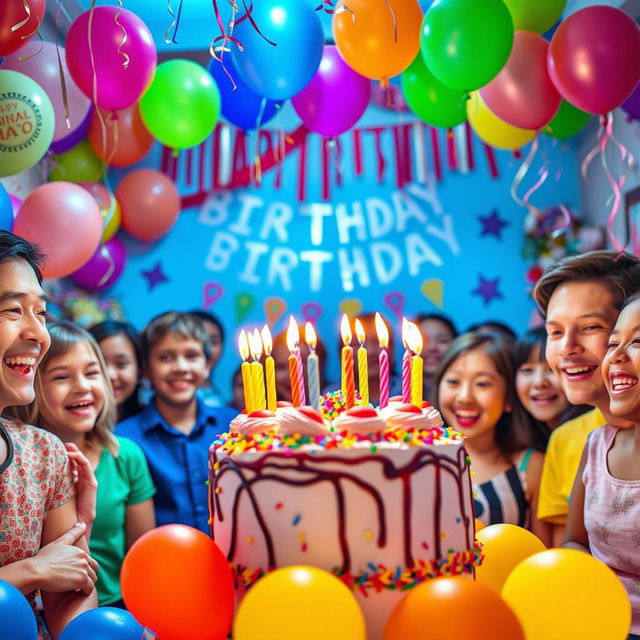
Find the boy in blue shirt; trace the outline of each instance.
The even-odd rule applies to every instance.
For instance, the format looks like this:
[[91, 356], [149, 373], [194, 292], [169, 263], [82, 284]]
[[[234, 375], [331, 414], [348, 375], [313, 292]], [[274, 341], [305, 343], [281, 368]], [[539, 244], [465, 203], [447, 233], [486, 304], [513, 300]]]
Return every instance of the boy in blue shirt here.
[[150, 380], [155, 394], [145, 410], [123, 421], [116, 426], [116, 434], [133, 440], [144, 450], [157, 491], [154, 500], [157, 524], [182, 523], [209, 533], [209, 518], [206, 482], [208, 478], [208, 448], [216, 436], [228, 430], [229, 424], [237, 412], [225, 407], [209, 408], [195, 393], [208, 378], [211, 359], [209, 338], [203, 323], [192, 315], [173, 311], [159, 315], [151, 320], [143, 330], [141, 335], [144, 361], [143, 375]]

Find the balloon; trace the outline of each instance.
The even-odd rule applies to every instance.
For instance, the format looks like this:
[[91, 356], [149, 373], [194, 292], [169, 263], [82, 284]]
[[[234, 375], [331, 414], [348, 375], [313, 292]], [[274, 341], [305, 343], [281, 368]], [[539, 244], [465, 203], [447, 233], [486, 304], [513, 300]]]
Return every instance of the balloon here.
[[511, 15], [502, 0], [439, 0], [430, 7], [424, 17], [422, 25], [421, 50], [428, 68], [443, 84], [457, 90], [464, 91], [474, 90], [485, 85], [495, 77], [507, 61], [512, 47], [514, 30]]
[[399, 74], [411, 64], [419, 50], [420, 26], [422, 12], [417, 0], [349, 0], [348, 7], [350, 11], [336, 12], [333, 18], [333, 33], [335, 42], [343, 58], [350, 67], [363, 76], [374, 79], [385, 80]]
[[515, 30], [524, 30], [541, 34], [549, 30], [561, 17], [566, 4], [566, 0], [503, 0], [510, 12], [513, 20]]
[[225, 640], [230, 629], [233, 613], [233, 578], [226, 558], [209, 536], [193, 528], [182, 525], [165, 525], [150, 531], [139, 538], [132, 546], [126, 556], [122, 566], [121, 581], [123, 596], [128, 609], [160, 638], [168, 640], [189, 639]]
[[51, 102], [42, 87], [26, 75], [13, 71], [0, 69], [0, 144], [0, 177], [15, 175], [31, 167], [41, 159], [48, 149], [52, 139], [55, 125], [54, 111]]
[[221, 63], [213, 58], [209, 61], [208, 68], [218, 87], [221, 97], [221, 111], [224, 118], [230, 123], [244, 130], [254, 129], [265, 124], [273, 118], [278, 110], [282, 106], [282, 102], [269, 100], [255, 93], [242, 79], [236, 70], [231, 56], [224, 56], [224, 67], [234, 80], [235, 87], [225, 72]]
[[24, 201], [15, 219], [14, 233], [41, 246], [46, 256], [44, 274], [46, 278], [62, 277], [68, 275], [87, 262], [98, 246], [102, 232], [102, 221], [97, 203], [86, 190], [75, 184], [64, 182], [53, 182], [42, 185], [31, 192]]
[[0, 229], [6, 231], [12, 231], [14, 223], [14, 216], [12, 199], [2, 184], [0, 184]]
[[490, 587], [499, 594], [509, 574], [521, 561], [534, 554], [546, 550], [545, 545], [534, 534], [523, 528], [509, 524], [494, 524], [486, 527], [476, 533], [476, 539], [483, 544], [483, 552], [484, 559], [481, 565], [476, 568], [476, 580]]
[[29, 0], [28, 5], [29, 9], [28, 13], [23, 0], [3, 0], [0, 15], [0, 57], [11, 54], [23, 45], [25, 41], [34, 36], [43, 21], [46, 4], [45, 0]]
[[418, 53], [411, 65], [403, 72], [401, 78], [403, 94], [409, 106], [415, 114], [430, 125], [441, 127], [453, 127], [465, 121], [467, 117], [466, 112], [466, 96], [465, 92], [453, 90], [444, 85], [429, 71], [424, 62], [422, 55]]
[[[14, 219], [17, 214], [19, 209], [22, 204], [23, 200], [17, 197], [12, 194], [9, 194], [9, 198], [11, 203], [13, 215]], [[12, 222], [12, 226], [13, 228], [13, 224]]]
[[353, 71], [344, 61], [335, 45], [327, 45], [324, 49], [321, 62], [316, 74], [308, 85], [297, 95], [292, 98], [293, 108], [309, 130], [327, 137], [334, 137], [348, 130], [358, 121], [365, 111], [370, 100], [371, 90], [370, 80]]
[[[311, 80], [317, 71], [322, 55], [324, 37], [321, 23], [311, 3], [298, 0], [262, 0], [253, 6], [252, 16], [263, 35], [257, 32], [248, 19], [234, 27], [233, 35], [244, 45], [244, 52], [234, 47], [231, 56], [240, 77], [254, 92], [271, 100], [284, 100], [298, 94]], [[270, 44], [265, 37], [277, 45]]]
[[5, 581], [0, 581], [0, 618], [2, 621], [2, 626], [0, 629], [0, 638], [3, 640], [37, 640], [38, 636], [38, 632], [36, 620], [34, 613], [28, 601], [17, 588]]
[[81, 268], [70, 275], [71, 279], [82, 288], [89, 290], [103, 290], [111, 286], [120, 276], [126, 264], [126, 250], [124, 245], [118, 237], [114, 236], [107, 242], [99, 246], [96, 251]]
[[93, 108], [90, 108], [87, 112], [84, 118], [77, 128], [70, 132], [64, 137], [57, 141], [51, 142], [50, 151], [55, 154], [61, 154], [71, 149], [87, 136], [91, 119], [93, 112]]
[[559, 109], [554, 117], [543, 129], [544, 132], [559, 139], [565, 139], [574, 135], [583, 129], [586, 125], [591, 115], [578, 109], [563, 99]]
[[636, 119], [640, 119], [640, 83], [634, 90], [628, 98], [622, 103], [621, 108], [632, 118]]
[[[151, 149], [154, 139], [144, 126], [139, 111], [138, 104], [112, 114], [101, 110], [95, 110], [92, 117], [88, 133], [88, 140], [94, 152], [111, 166], [126, 167], [136, 163], [143, 159]], [[104, 146], [103, 133], [103, 122], [106, 141], [106, 147]]]
[[479, 91], [488, 108], [497, 116], [509, 124], [524, 129], [538, 129], [545, 125], [553, 118], [561, 103], [561, 97], [550, 79], [547, 69], [547, 59], [548, 43], [542, 36], [528, 31], [515, 32], [513, 47], [507, 63], [496, 77]]
[[627, 637], [631, 621], [631, 608], [626, 591], [614, 572], [598, 560], [586, 553], [571, 549], [550, 549], [527, 558], [517, 566], [507, 579], [501, 595], [515, 612], [525, 630], [527, 640], [548, 640], [553, 637], [568, 640], [591, 638], [602, 640], [619, 640]]
[[63, 47], [59, 46], [60, 63], [62, 67], [65, 79], [66, 93], [70, 127], [66, 126], [64, 104], [56, 44], [49, 42], [41, 42], [32, 40], [2, 61], [1, 68], [24, 73], [39, 84], [51, 100], [55, 116], [55, 125], [53, 141], [61, 140], [81, 124], [91, 105], [90, 101], [77, 87], [70, 76], [65, 60], [65, 51]]
[[465, 577], [440, 577], [422, 583], [410, 590], [394, 609], [384, 629], [384, 640], [459, 640], [468, 638], [475, 640], [524, 640], [524, 634], [516, 616], [500, 597], [490, 588]]
[[[136, 103], [151, 83], [157, 63], [156, 51], [151, 33], [143, 21], [134, 12], [115, 6], [98, 6], [81, 14], [70, 26], [66, 40], [66, 59], [69, 70], [78, 87], [99, 106], [111, 111], [125, 109]], [[94, 97], [94, 78], [96, 87]]]
[[532, 130], [528, 130], [515, 127], [503, 121], [490, 111], [482, 99], [479, 92], [473, 92], [467, 103], [467, 114], [469, 122], [476, 133], [483, 141], [492, 146], [504, 149], [513, 150], [521, 147], [532, 140], [536, 132]]
[[70, 621], [59, 636], [58, 640], [98, 640], [140, 640], [145, 637], [144, 633], [145, 629], [137, 621], [132, 614], [125, 610], [118, 608], [106, 606], [86, 611]]
[[147, 129], [154, 137], [166, 146], [176, 149], [188, 148], [199, 144], [211, 134], [219, 117], [220, 109], [220, 93], [212, 76], [200, 65], [189, 60], [175, 59], [163, 63], [158, 66], [152, 85], [140, 101], [140, 114]]
[[[255, 584], [243, 598], [234, 622], [233, 635], [235, 640], [325, 640], [366, 640], [364, 616], [354, 596], [347, 586], [336, 577], [318, 568], [307, 566], [289, 566], [269, 573]], [[286, 611], [284, 615], [281, 607], [277, 603], [286, 603]]]
[[167, 177], [158, 171], [147, 169], [138, 169], [127, 174], [118, 185], [115, 192], [116, 197], [121, 206], [122, 216], [122, 226], [124, 230], [135, 238], [148, 242], [153, 242], [168, 232], [175, 223], [180, 210], [180, 197], [174, 183]]
[[640, 80], [640, 30], [634, 20], [622, 10], [606, 6], [591, 6], [574, 13], [561, 23], [551, 40], [548, 59], [549, 73], [554, 84], [563, 97], [578, 108], [590, 113], [603, 114], [621, 105], [630, 95]]
[[120, 205], [114, 195], [110, 193], [104, 184], [98, 183], [83, 182], [78, 184], [91, 193], [98, 204], [103, 222], [103, 231], [101, 239], [102, 245], [112, 238], [120, 227], [122, 217]]
[[52, 156], [52, 162], [53, 168], [49, 175], [49, 181], [85, 182], [94, 182], [99, 180], [103, 173], [104, 165], [100, 158], [97, 157], [90, 145], [88, 140], [84, 139], [71, 149], [61, 154]]

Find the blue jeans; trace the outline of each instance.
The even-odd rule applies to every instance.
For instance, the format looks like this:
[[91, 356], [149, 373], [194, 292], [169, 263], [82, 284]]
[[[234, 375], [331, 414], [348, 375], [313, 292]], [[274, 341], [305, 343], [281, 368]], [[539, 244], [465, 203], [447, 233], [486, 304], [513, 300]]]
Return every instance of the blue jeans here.
[[639, 635], [631, 634], [628, 636], [628, 640], [640, 640], [640, 636]]

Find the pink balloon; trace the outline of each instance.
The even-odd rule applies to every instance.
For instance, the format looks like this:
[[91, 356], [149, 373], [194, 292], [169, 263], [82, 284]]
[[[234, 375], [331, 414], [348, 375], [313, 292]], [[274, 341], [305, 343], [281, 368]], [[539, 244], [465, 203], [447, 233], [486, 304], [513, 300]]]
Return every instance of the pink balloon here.
[[317, 72], [309, 84], [291, 100], [296, 112], [309, 130], [328, 137], [334, 137], [351, 128], [365, 112], [371, 96], [371, 83], [369, 79], [362, 76], [349, 67], [340, 55], [335, 45], [326, 45], [323, 50], [323, 55]]
[[524, 129], [539, 129], [545, 125], [553, 118], [559, 107], [562, 99], [551, 80], [547, 68], [548, 43], [541, 35], [528, 31], [516, 31], [512, 50], [506, 64], [497, 76], [488, 84], [480, 90], [481, 97], [491, 112], [511, 125]]
[[94, 100], [94, 71], [96, 78], [96, 104], [110, 111], [125, 109], [136, 103], [152, 82], [157, 62], [156, 51], [150, 31], [142, 20], [133, 12], [114, 6], [98, 6], [81, 14], [70, 26], [66, 42], [66, 59], [72, 77], [85, 95]]
[[104, 244], [100, 246], [84, 265], [70, 276], [72, 280], [82, 288], [90, 290], [102, 290], [111, 286], [121, 275], [126, 263], [126, 249], [119, 237], [115, 236]]
[[45, 278], [54, 278], [66, 276], [78, 269], [92, 256], [99, 244], [102, 232], [102, 221], [99, 206], [88, 191], [73, 183], [59, 181], [42, 185], [31, 192], [23, 202], [16, 217], [13, 233], [41, 246], [46, 255], [44, 274]]
[[65, 79], [70, 127], [66, 126], [64, 111], [64, 104], [58, 57], [55, 44], [50, 42], [40, 42], [36, 38], [28, 42], [15, 52], [4, 58], [0, 68], [20, 72], [30, 77], [42, 87], [50, 99], [54, 109], [55, 117], [54, 142], [66, 137], [81, 125], [91, 105], [90, 101], [80, 90], [71, 77], [66, 64], [64, 47], [59, 46], [60, 61]]
[[597, 5], [585, 8], [571, 15], [562, 22], [554, 34], [549, 47], [548, 66], [550, 77], [561, 95], [569, 102], [583, 111], [602, 115], [617, 107], [628, 98], [640, 80], [640, 30], [634, 20], [623, 11], [614, 7]]

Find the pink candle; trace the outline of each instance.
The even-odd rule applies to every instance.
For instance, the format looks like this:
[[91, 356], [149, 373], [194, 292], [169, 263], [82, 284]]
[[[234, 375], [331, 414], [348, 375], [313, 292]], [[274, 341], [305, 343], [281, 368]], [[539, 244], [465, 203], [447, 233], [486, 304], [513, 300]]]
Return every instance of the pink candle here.
[[306, 400], [304, 379], [302, 359], [301, 356], [300, 348], [296, 347], [294, 351], [295, 356], [297, 361], [298, 373], [298, 384], [300, 396], [300, 405], [302, 406], [306, 405]]
[[402, 363], [402, 399], [403, 403], [411, 403], [411, 360], [412, 354], [408, 346], [408, 339], [409, 324], [405, 317], [402, 321], [402, 340], [405, 347]]
[[376, 312], [375, 319], [375, 324], [379, 342], [380, 350], [379, 361], [380, 379], [379, 408], [385, 408], [389, 404], [389, 355], [387, 350], [389, 338], [389, 333], [385, 323], [380, 314]]

